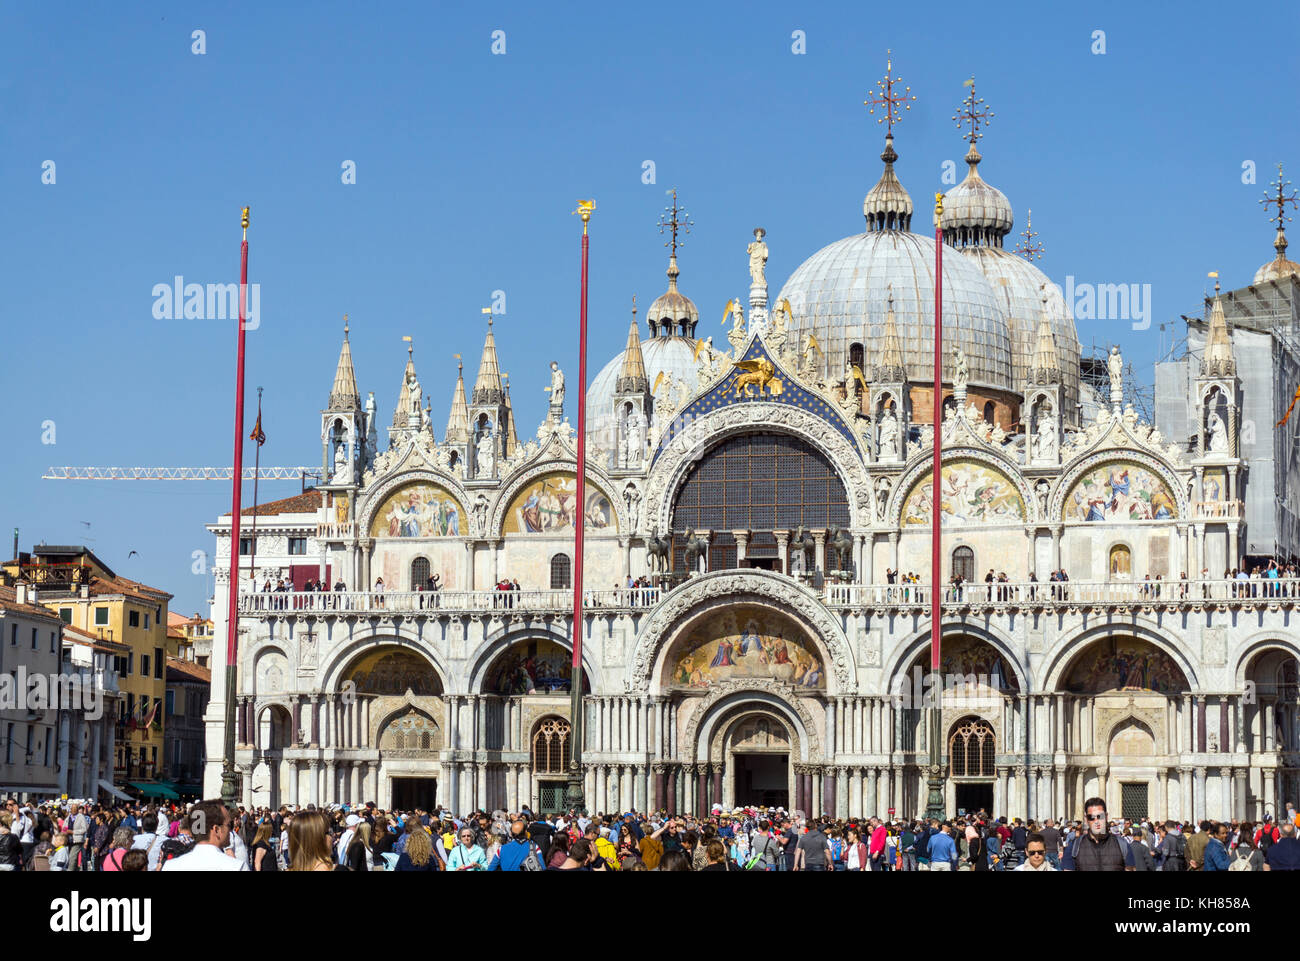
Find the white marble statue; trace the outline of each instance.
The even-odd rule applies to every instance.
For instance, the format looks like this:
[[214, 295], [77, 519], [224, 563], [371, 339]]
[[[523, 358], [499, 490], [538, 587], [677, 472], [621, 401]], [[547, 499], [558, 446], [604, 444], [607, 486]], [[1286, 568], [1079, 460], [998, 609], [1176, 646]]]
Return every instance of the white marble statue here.
[[550, 404], [554, 407], [562, 407], [565, 393], [565, 382], [564, 375], [559, 367], [557, 362], [552, 361], [550, 365], [551, 373], [551, 392]]
[[954, 374], [953, 380], [954, 392], [959, 393], [965, 393], [968, 382], [968, 370], [966, 358], [960, 347], [954, 346], [953, 350]]
[[639, 506], [641, 499], [641, 494], [634, 484], [629, 484], [624, 491], [624, 498], [627, 509], [627, 515], [630, 530], [636, 531], [639, 520]]
[[768, 248], [764, 241], [765, 231], [761, 228], [756, 228], [753, 232], [755, 240], [747, 246], [747, 252], [749, 256], [749, 269], [751, 276], [751, 282], [753, 286], [766, 287], [765, 266], [768, 257]]
[[422, 405], [421, 400], [422, 394], [420, 385], [418, 379], [412, 370], [407, 384], [409, 412], [418, 415]]
[[1113, 346], [1109, 355], [1107, 363], [1112, 395], [1122, 394], [1122, 376], [1123, 362], [1119, 346]]
[[645, 443], [646, 426], [642, 414], [638, 409], [634, 408], [628, 415], [625, 434], [625, 466], [631, 468], [640, 467]]
[[899, 454], [899, 424], [897, 416], [892, 408], [886, 408], [881, 416], [878, 444], [878, 456], [881, 460], [896, 459]]
[[332, 483], [337, 484], [351, 484], [353, 480], [351, 467], [348, 461], [346, 445], [341, 443], [336, 448], [334, 460]]
[[495, 467], [495, 456], [493, 438], [491, 432], [484, 432], [480, 437], [476, 445], [476, 477], [489, 477], [493, 474]]
[[1049, 409], [1039, 413], [1038, 424], [1038, 429], [1034, 438], [1033, 451], [1033, 459], [1038, 460], [1051, 460], [1056, 456], [1058, 436], [1055, 421], [1051, 414]]
[[1223, 421], [1216, 412], [1211, 412], [1208, 423], [1209, 431], [1209, 451], [1215, 453], [1227, 453], [1229, 449], [1227, 430]]
[[732, 304], [733, 327], [728, 335], [728, 340], [732, 346], [734, 359], [740, 360], [742, 356], [747, 337], [743, 310], [738, 300], [733, 299]]
[[486, 531], [486, 527], [488, 507], [488, 501], [486, 495], [480, 494], [477, 498], [472, 509], [477, 531], [481, 534]]

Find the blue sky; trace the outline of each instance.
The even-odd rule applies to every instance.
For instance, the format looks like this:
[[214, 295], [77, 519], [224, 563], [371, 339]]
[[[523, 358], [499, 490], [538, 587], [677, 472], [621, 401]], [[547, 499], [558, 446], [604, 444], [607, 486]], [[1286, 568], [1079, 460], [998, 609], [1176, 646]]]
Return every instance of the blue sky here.
[[[952, 119], [971, 74], [996, 116], [982, 144], [982, 175], [1009, 195], [1021, 231], [1028, 206], [1048, 251], [1040, 265], [1058, 282], [1151, 284], [1153, 329], [1135, 333], [1127, 321], [1079, 321], [1082, 343], [1118, 341], [1147, 374], [1160, 348], [1158, 325], [1199, 309], [1207, 270], [1220, 269], [1226, 287], [1242, 286], [1272, 254], [1270, 228], [1258, 203], [1280, 159], [1300, 173], [1300, 133], [1284, 107], [1295, 97], [1294, 65], [1283, 51], [1300, 14], [1270, 10], [1266, 22], [1211, 4], [1154, 5], [864, 4], [340, 4], [44, 4], [0, 10], [0, 174], [6, 211], [0, 254], [6, 281], [0, 375], [9, 410], [0, 532], [21, 527], [21, 544], [87, 542], [118, 572], [174, 592], [176, 611], [205, 610], [212, 577], [191, 574], [192, 551], [213, 549], [204, 525], [229, 508], [229, 488], [217, 483], [76, 483], [39, 480], [48, 465], [229, 465], [234, 322], [154, 319], [152, 288], [178, 275], [203, 284], [238, 280], [238, 207], [252, 205], [250, 280], [262, 284], [260, 328], [249, 334], [248, 387], [265, 386], [268, 463], [319, 464], [319, 426], [348, 312], [360, 389], [375, 391], [384, 424], [392, 417], [409, 335], [441, 436], [459, 351], [474, 371], [483, 338], [481, 308], [503, 289], [508, 311], [497, 322], [499, 349], [524, 424], [542, 419], [550, 358], [575, 376], [579, 230], [574, 199], [593, 196], [590, 373], [623, 346], [633, 293], [644, 306], [665, 288], [666, 253], [655, 223], [674, 184], [697, 224], [681, 254], [682, 289], [700, 305], [704, 331], [748, 282], [744, 249], [756, 224], [768, 229], [772, 291], [817, 248], [863, 229], [861, 198], [879, 176], [882, 131], [862, 104], [883, 72], [886, 47], [918, 100], [896, 133], [900, 178], [923, 209], [947, 160], [960, 161], [965, 145]], [[297, 491], [283, 483], [263, 485], [263, 500]], [[356, 162], [356, 184], [341, 184], [341, 163]], [[491, 53], [493, 30], [505, 31], [506, 54]], [[642, 184], [643, 160], [655, 161], [656, 184]], [[206, 53], [191, 53], [193, 30], [205, 31]], [[55, 161], [56, 183], [41, 183], [43, 161]], [[1257, 164], [1256, 184], [1242, 184], [1243, 162]], [[805, 31], [806, 54], [792, 53], [793, 31]], [[1093, 31], [1105, 31], [1105, 55], [1093, 54]], [[54, 421], [56, 444], [42, 444], [43, 422]]]

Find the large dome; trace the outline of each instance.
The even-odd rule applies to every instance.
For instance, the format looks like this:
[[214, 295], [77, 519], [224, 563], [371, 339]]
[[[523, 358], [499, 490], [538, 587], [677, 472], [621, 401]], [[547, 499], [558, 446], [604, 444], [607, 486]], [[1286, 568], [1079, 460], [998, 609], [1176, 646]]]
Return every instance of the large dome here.
[[1064, 416], [1067, 422], [1075, 423], [1079, 398], [1080, 348], [1074, 323], [1060, 290], [1042, 271], [1023, 257], [1002, 248], [979, 245], [960, 248], [962, 254], [978, 265], [1001, 302], [1011, 335], [1015, 380], [1018, 389], [1023, 389], [1037, 341], [1038, 327], [1043, 309], [1042, 296], [1045, 288], [1047, 299], [1046, 309], [1055, 335], [1064, 391]]
[[[933, 348], [935, 248], [933, 239], [898, 229], [883, 229], [848, 237], [824, 247], [801, 264], [785, 283], [775, 303], [788, 298], [794, 315], [794, 330], [802, 341], [807, 332], [814, 335], [825, 353], [823, 370], [830, 376], [841, 375], [852, 344], [862, 344], [865, 366], [872, 366], [884, 342], [885, 317], [891, 292], [907, 375], [913, 382], [928, 383], [933, 381]], [[1010, 392], [1016, 391], [1011, 336], [1000, 300], [977, 265], [953, 252], [943, 259], [943, 290], [945, 366], [953, 346], [960, 346], [967, 358], [970, 385]]]
[[[613, 452], [617, 439], [617, 422], [613, 400], [627, 351], [623, 351], [611, 359], [594, 378], [587, 392], [586, 427], [588, 442], [603, 451]], [[695, 341], [685, 337], [673, 335], [660, 335], [641, 340], [641, 351], [648, 384], [653, 387], [661, 373], [670, 373], [675, 383], [685, 383], [691, 392], [695, 391], [698, 381], [697, 365], [694, 359]], [[596, 459], [599, 466], [608, 467], [606, 455]]]

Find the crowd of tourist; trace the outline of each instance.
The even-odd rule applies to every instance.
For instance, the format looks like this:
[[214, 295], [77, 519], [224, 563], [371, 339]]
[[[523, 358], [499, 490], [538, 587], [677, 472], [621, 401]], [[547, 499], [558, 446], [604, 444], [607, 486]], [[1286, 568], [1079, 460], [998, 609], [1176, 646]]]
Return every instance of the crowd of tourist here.
[[1087, 800], [1083, 821], [997, 819], [982, 812], [943, 819], [811, 818], [779, 808], [714, 808], [705, 816], [629, 813], [596, 816], [495, 811], [456, 817], [444, 810], [385, 811], [372, 803], [352, 809], [341, 805], [227, 810], [219, 801], [203, 801], [185, 808], [175, 805], [5, 802], [0, 815], [0, 871], [35, 870], [64, 871], [542, 871], [1009, 871], [1300, 871], [1297, 813], [1290, 805], [1280, 821], [1179, 823], [1173, 820], [1112, 818], [1099, 798]]

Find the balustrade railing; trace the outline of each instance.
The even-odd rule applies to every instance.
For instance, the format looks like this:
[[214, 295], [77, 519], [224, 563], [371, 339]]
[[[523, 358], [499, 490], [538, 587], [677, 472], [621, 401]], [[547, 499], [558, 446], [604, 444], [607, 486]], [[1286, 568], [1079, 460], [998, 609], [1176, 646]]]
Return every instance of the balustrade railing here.
[[[1074, 581], [970, 583], [944, 586], [941, 600], [945, 607], [985, 606], [1002, 607], [1047, 606], [1127, 605], [1272, 604], [1300, 598], [1300, 578], [1254, 578], [1246, 580], [1223, 579]], [[397, 592], [393, 591], [347, 592], [259, 592], [240, 595], [240, 614], [319, 614], [326, 617], [353, 614], [432, 614], [436, 612], [567, 612], [572, 610], [572, 590], [554, 590]], [[830, 607], [874, 607], [929, 608], [932, 587], [927, 584], [874, 584], [830, 583], [819, 592]], [[670, 592], [669, 588], [647, 587], [584, 592], [585, 609], [651, 609]]]

